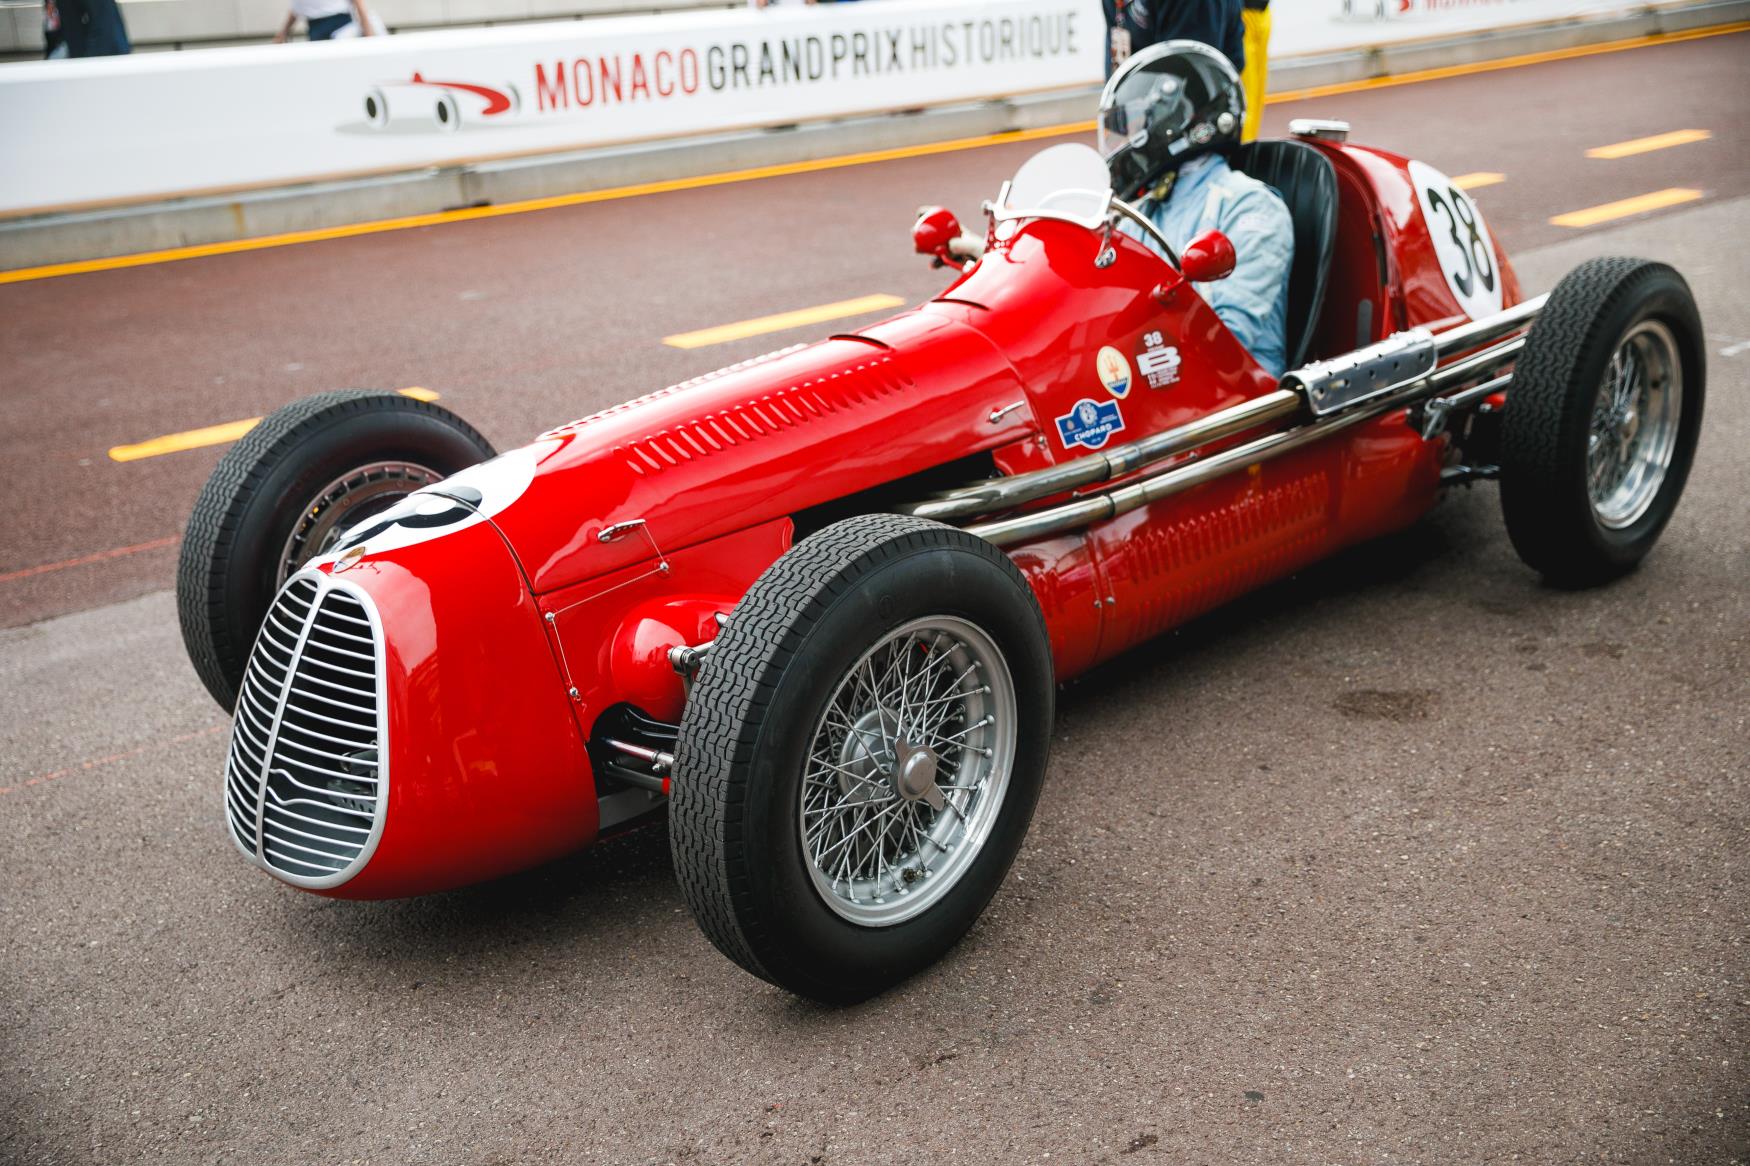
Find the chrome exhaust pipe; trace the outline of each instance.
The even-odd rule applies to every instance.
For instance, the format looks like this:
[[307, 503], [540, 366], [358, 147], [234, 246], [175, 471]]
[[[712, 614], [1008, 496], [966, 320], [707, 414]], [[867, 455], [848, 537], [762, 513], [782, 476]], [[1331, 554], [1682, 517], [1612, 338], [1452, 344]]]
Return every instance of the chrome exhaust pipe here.
[[1280, 389], [1181, 426], [1123, 446], [1028, 473], [994, 479], [947, 492], [933, 499], [898, 507], [901, 512], [944, 522], [991, 513], [1088, 485], [1099, 483], [1220, 439], [1277, 420], [1284, 419], [1300, 411], [1304, 399], [1292, 390]]
[[[1479, 378], [1488, 378], [1520, 355], [1526, 338], [1517, 337], [1462, 358], [1433, 373], [1375, 394], [1339, 411], [1326, 414], [1297, 427], [1270, 434], [1191, 463], [1169, 467], [1118, 488], [1031, 513], [970, 525], [966, 530], [999, 546], [1008, 546], [1105, 521], [1226, 475], [1234, 470], [1261, 463], [1305, 447], [1361, 423], [1457, 389], [1467, 389], [1454, 399], [1465, 407], [1506, 386], [1511, 377], [1497, 376], [1471, 388]], [[951, 502], [975, 497], [982, 503], [993, 497], [1005, 498], [1005, 506], [1045, 495], [1032, 490], [1055, 472], [1092, 463], [1093, 482], [1110, 476], [1111, 454], [1088, 458], [1009, 479], [974, 486], [934, 501]], [[1297, 409], [1306, 403], [1299, 393], [1281, 390], [1132, 446], [1175, 447], [1175, 453], [1190, 450], [1188, 430], [1221, 430], [1230, 418], [1236, 418], [1227, 435], [1259, 423], [1238, 424], [1239, 411], [1256, 404], [1260, 413], [1275, 416], [1281, 395], [1293, 397]], [[1461, 351], [1479, 344], [1476, 336], [1499, 337], [1532, 317], [1544, 298], [1518, 306], [1516, 325], [1504, 326], [1493, 319], [1451, 342], [1449, 351]], [[1019, 486], [1006, 491], [992, 488], [1015, 482]], [[1440, 344], [1451, 332], [1435, 339]], [[1214, 439], [1204, 436], [1196, 445]]]
[[[1435, 359], [1471, 350], [1526, 326], [1545, 305], [1547, 294], [1523, 302], [1495, 316], [1434, 334], [1418, 329], [1396, 335], [1336, 361], [1316, 363], [1284, 374], [1281, 388], [1181, 426], [1108, 450], [1039, 470], [975, 483], [897, 508], [900, 512], [944, 522], [975, 518], [1119, 477], [1247, 430], [1309, 412], [1317, 419], [1347, 417], [1349, 410], [1368, 402], [1391, 398], [1414, 386], [1428, 390], [1407, 402], [1438, 394], [1517, 355], [1524, 338], [1476, 353], [1435, 371]], [[1385, 379], [1393, 369], [1410, 375]]]

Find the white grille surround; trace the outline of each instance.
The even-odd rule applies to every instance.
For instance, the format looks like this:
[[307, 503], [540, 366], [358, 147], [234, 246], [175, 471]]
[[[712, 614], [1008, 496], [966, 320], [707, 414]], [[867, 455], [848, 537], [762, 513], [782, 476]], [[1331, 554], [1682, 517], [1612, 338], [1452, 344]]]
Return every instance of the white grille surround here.
[[286, 882], [312, 890], [332, 888], [352, 879], [370, 860], [382, 833], [388, 793], [388, 739], [383, 634], [376, 606], [362, 589], [316, 571], [304, 571], [288, 581], [273, 602], [259, 632], [240, 687], [226, 769], [225, 800], [228, 832], [246, 858]]

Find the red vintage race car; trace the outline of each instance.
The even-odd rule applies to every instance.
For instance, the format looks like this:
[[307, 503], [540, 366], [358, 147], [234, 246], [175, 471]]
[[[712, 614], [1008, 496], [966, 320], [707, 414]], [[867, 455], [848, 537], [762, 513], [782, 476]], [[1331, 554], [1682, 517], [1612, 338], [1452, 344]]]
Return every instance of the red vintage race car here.
[[1234, 264], [1227, 240], [1206, 235], [1177, 256], [1141, 213], [1109, 193], [1099, 156], [1079, 144], [1044, 150], [989, 204], [982, 257], [956, 259], [957, 223], [939, 209], [922, 214], [913, 235], [955, 278], [935, 299], [870, 327], [751, 359], [559, 427], [502, 456], [449, 411], [392, 394], [328, 393], [280, 409], [227, 453], [199, 498], [179, 562], [179, 614], [194, 667], [234, 720], [223, 798], [229, 834], [247, 859], [289, 885], [362, 900], [428, 893], [534, 866], [666, 810], [678, 881], [704, 932], [746, 970], [808, 997], [844, 1002], [876, 992], [939, 958], [979, 917], [1018, 851], [1046, 773], [1056, 685], [1217, 605], [1354, 543], [1414, 524], [1452, 484], [1498, 478], [1508, 532], [1526, 563], [1560, 586], [1594, 585], [1633, 568], [1657, 539], [1681, 495], [1702, 419], [1702, 332], [1687, 284], [1668, 266], [1626, 258], [1590, 261], [1529, 301], [1470, 197], [1430, 166], [1349, 142], [1340, 122], [1244, 148], [1233, 163], [1281, 191], [1295, 222], [1286, 377], [1262, 372], [1197, 292]]

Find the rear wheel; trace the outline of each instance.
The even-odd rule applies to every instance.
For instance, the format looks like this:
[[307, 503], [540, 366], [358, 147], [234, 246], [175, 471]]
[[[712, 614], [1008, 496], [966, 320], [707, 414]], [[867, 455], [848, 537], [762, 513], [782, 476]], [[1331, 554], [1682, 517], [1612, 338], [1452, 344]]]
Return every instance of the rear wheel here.
[[1666, 264], [1610, 257], [1586, 262], [1562, 279], [1534, 324], [1515, 370], [1501, 427], [1501, 499], [1508, 532], [1521, 558], [1556, 585], [1580, 587], [1599, 584], [1633, 569], [1654, 545], [1680, 500], [1699, 435], [1704, 399], [1705, 361], [1700, 319], [1686, 282]]
[[307, 561], [330, 550], [342, 532], [416, 490], [494, 455], [486, 439], [448, 409], [393, 393], [342, 390], [311, 396], [284, 406], [263, 420], [224, 455], [199, 495], [180, 550], [177, 580], [178, 613], [189, 658], [203, 683], [223, 708], [232, 709], [249, 650], [272, 599], [286, 579]]
[[1021, 844], [1043, 779], [1053, 706], [1052, 666], [1043, 620], [1028, 584], [1001, 551], [959, 530], [915, 519], [886, 515], [846, 519], [805, 540], [762, 575], [735, 609], [689, 694], [677, 745], [670, 829], [679, 881], [703, 930], [721, 950], [750, 972], [805, 996], [838, 1003], [876, 993], [935, 961], [965, 933], [993, 896]]

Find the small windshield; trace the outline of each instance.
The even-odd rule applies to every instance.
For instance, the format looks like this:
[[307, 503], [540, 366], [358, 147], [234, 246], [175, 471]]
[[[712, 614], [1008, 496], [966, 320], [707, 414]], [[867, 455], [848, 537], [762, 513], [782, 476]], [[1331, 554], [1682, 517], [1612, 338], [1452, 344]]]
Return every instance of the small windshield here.
[[1110, 186], [1105, 163], [1094, 150], [1080, 143], [1063, 143], [1043, 149], [1021, 166], [1009, 184], [1006, 206], [1013, 209], [1056, 209], [1066, 213], [1095, 215]]
[[1115, 196], [1110, 188], [1107, 164], [1095, 150], [1083, 144], [1065, 143], [1045, 148], [1022, 165], [996, 202], [985, 204], [994, 222], [995, 238], [1000, 241], [1013, 237], [1023, 220], [1037, 216], [1067, 220], [1094, 231], [1106, 230], [1115, 215], [1134, 223], [1134, 237], [1149, 237], [1154, 248], [1171, 264], [1178, 265], [1176, 252], [1147, 217]]

